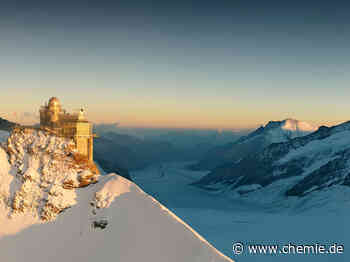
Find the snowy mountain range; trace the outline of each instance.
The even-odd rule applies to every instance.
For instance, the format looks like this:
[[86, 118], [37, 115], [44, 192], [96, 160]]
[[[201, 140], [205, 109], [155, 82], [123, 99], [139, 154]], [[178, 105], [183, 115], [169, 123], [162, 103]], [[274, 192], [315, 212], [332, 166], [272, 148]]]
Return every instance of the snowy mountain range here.
[[285, 142], [297, 137], [303, 136], [317, 130], [318, 128], [306, 122], [291, 119], [287, 119], [282, 121], [271, 121], [267, 124], [259, 128], [246, 136], [244, 136], [234, 142], [226, 144], [222, 146], [218, 146], [209, 151], [199, 162], [189, 167], [193, 170], [211, 170], [221, 165], [234, 163], [240, 160], [246, 156], [253, 153], [260, 152], [269, 145], [273, 143]]
[[328, 127], [322, 126], [316, 131], [308, 135], [300, 137], [292, 138], [285, 142], [271, 144], [261, 151], [247, 156], [238, 162], [221, 166], [217, 168], [194, 184], [203, 188], [210, 189], [216, 189], [233, 191], [243, 195], [253, 192], [264, 191], [264, 188], [272, 187], [277, 184], [284, 196], [295, 196], [302, 197], [314, 192], [336, 187], [348, 187], [350, 184], [350, 122], [348, 122], [332, 127]]
[[2, 138], [0, 149], [0, 230], [1, 261], [11, 262], [34, 261], [40, 262], [83, 261], [121, 261], [125, 262], [144, 261], [162, 262], [167, 261], [196, 261], [200, 262], [233, 261], [217, 250], [201, 236], [173, 213], [152, 197], [148, 195], [132, 182], [115, 174], [101, 176], [96, 167], [78, 157], [71, 140], [54, 136], [38, 130], [22, 128], [12, 132], [7, 139]]

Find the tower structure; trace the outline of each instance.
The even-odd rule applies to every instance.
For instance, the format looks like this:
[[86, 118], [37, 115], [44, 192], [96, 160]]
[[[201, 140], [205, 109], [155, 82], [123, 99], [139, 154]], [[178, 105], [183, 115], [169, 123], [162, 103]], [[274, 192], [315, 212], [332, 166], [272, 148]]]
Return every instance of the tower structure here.
[[73, 139], [75, 143], [77, 151], [81, 154], [87, 157], [89, 161], [93, 161], [93, 141], [94, 135], [92, 131], [93, 124], [86, 119], [84, 114], [84, 110], [82, 108], [78, 113], [72, 114], [68, 113], [62, 109], [59, 99], [56, 97], [52, 97], [45, 105], [41, 107], [39, 111], [40, 115], [40, 128], [54, 133], [57, 135]]

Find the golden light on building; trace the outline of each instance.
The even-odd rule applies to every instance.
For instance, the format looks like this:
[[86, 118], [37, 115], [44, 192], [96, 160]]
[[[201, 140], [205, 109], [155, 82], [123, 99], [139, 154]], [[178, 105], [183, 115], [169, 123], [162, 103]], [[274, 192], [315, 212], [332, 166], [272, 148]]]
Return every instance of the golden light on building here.
[[78, 113], [72, 114], [68, 113], [62, 109], [59, 99], [53, 96], [45, 105], [40, 108], [40, 127], [45, 130], [55, 133], [57, 135], [73, 139], [76, 145], [77, 151], [81, 154], [87, 157], [89, 161], [93, 161], [93, 141], [94, 135], [92, 131], [92, 123], [87, 120], [84, 115], [84, 111], [82, 108]]

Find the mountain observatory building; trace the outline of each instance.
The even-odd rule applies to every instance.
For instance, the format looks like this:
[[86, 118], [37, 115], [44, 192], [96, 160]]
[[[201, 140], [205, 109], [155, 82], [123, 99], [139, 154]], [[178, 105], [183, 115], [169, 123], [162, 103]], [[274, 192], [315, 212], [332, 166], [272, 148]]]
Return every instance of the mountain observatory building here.
[[89, 161], [93, 161], [93, 141], [94, 135], [92, 131], [92, 123], [88, 121], [85, 117], [83, 108], [77, 113], [70, 114], [66, 112], [66, 110], [62, 109], [59, 99], [56, 97], [52, 97], [45, 105], [40, 107], [40, 128], [47, 131], [51, 132], [57, 135], [69, 138], [74, 140], [76, 147], [77, 151], [81, 154], [87, 157]]

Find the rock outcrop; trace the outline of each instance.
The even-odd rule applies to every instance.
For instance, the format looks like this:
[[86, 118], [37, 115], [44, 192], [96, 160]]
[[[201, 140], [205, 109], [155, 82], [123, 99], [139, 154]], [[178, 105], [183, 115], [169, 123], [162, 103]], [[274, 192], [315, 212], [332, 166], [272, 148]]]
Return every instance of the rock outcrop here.
[[25, 213], [31, 213], [44, 221], [50, 221], [56, 218], [58, 214], [76, 203], [76, 194], [75, 189], [87, 186], [98, 181], [99, 174], [98, 170], [94, 164], [76, 152], [74, 144], [72, 140], [56, 136], [37, 129], [23, 128], [15, 128], [5, 143], [2, 143], [0, 151], [3, 151], [1, 155], [2, 159], [1, 163], [8, 161], [8, 168], [2, 174], [3, 183], [2, 187], [8, 187], [10, 193], [2, 193], [5, 204], [8, 206], [9, 215], [13, 216]]

